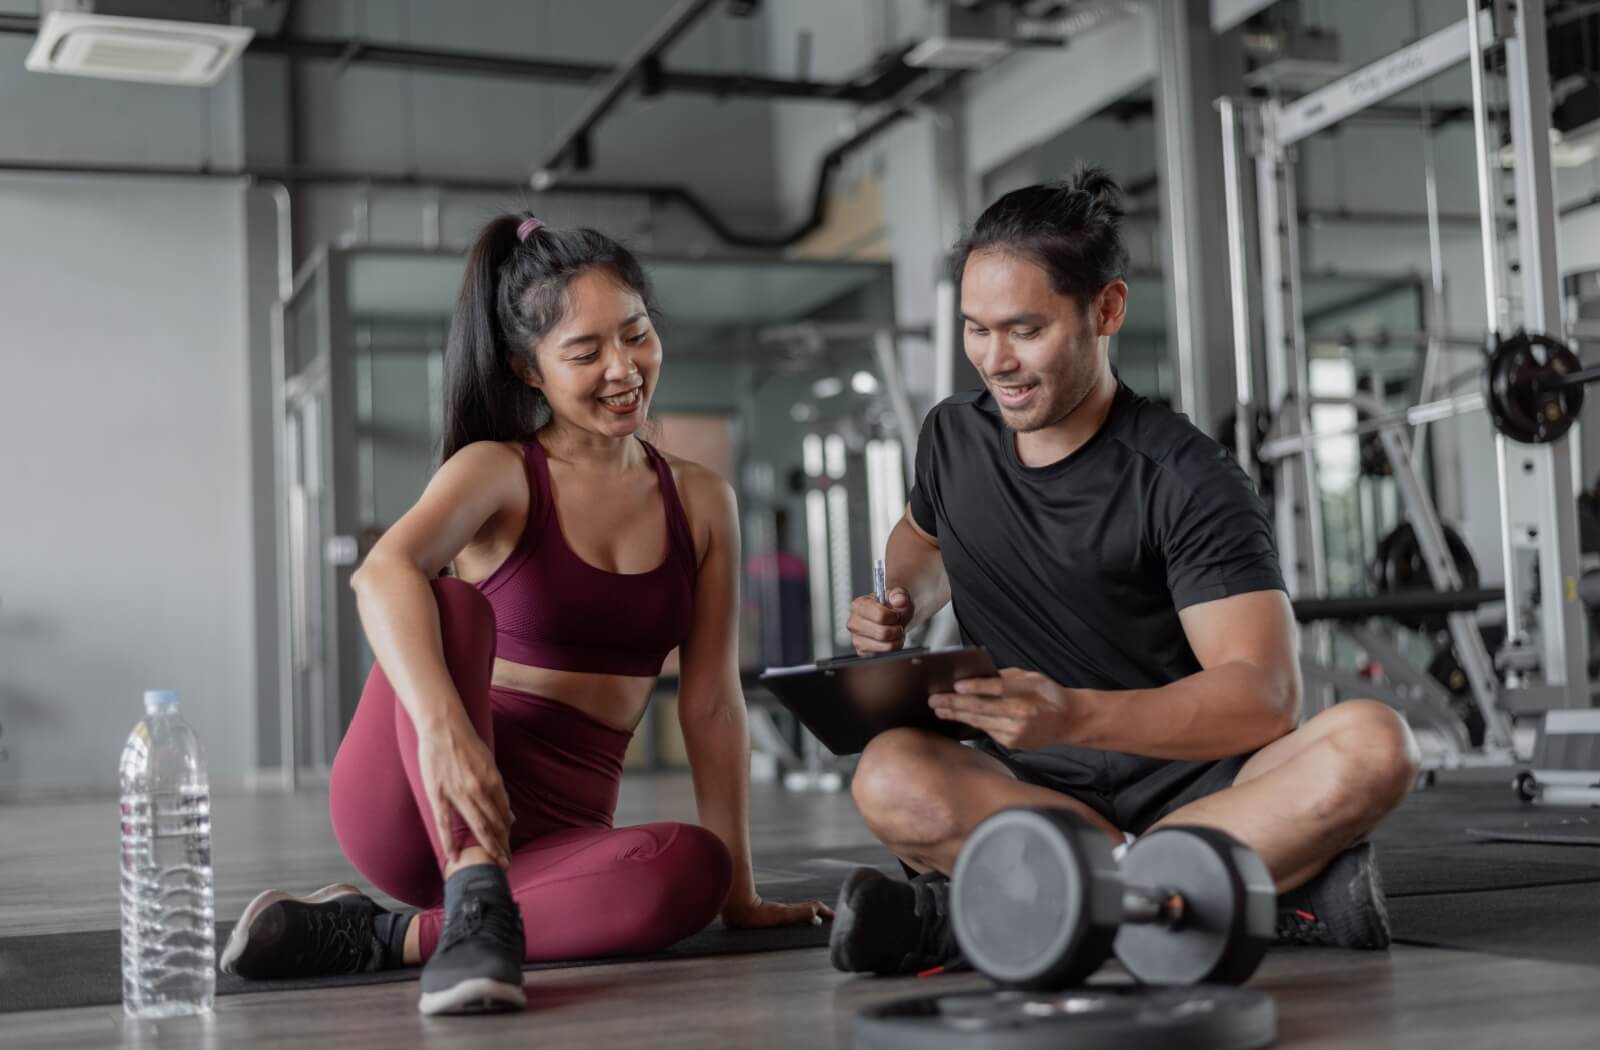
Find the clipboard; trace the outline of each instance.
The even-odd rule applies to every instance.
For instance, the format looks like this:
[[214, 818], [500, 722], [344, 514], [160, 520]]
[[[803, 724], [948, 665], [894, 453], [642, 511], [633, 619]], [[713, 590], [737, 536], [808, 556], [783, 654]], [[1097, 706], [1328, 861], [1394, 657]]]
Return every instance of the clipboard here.
[[951, 691], [955, 682], [965, 678], [997, 676], [998, 672], [987, 650], [981, 647], [952, 647], [939, 649], [914, 648], [869, 656], [847, 656], [794, 667], [769, 668], [759, 679], [834, 755], [858, 754], [877, 733], [896, 727], [917, 727], [959, 740], [980, 736], [980, 731], [961, 723], [938, 718], [926, 703], [931, 693]]

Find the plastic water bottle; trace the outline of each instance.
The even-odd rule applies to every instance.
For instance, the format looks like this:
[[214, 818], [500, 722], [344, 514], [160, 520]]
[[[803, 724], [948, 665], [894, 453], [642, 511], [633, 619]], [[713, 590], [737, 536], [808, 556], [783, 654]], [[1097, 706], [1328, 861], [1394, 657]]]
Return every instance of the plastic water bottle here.
[[132, 729], [120, 761], [121, 813], [122, 974], [124, 1010], [133, 1017], [152, 1018], [209, 1012], [213, 1005], [215, 981], [215, 946], [208, 779], [200, 740], [179, 713], [176, 692], [152, 689], [144, 694], [146, 717]]

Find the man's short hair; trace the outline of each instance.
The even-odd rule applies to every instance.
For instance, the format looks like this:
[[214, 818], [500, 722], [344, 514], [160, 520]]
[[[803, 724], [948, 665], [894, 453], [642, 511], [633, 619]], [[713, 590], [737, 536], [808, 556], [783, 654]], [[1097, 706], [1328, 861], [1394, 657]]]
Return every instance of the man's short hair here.
[[1103, 168], [1079, 163], [1067, 178], [1017, 189], [999, 198], [983, 212], [968, 235], [957, 245], [953, 258], [953, 276], [959, 285], [967, 260], [974, 252], [999, 250], [1030, 260], [1045, 270], [1055, 291], [1086, 305], [1110, 281], [1127, 278], [1128, 255], [1121, 233], [1121, 189]]

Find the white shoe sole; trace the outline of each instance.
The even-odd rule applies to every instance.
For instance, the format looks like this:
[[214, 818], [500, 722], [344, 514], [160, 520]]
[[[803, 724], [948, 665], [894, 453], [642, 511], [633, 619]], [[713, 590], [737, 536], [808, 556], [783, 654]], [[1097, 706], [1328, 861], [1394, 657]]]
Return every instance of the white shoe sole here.
[[452, 987], [435, 992], [423, 992], [419, 998], [419, 1011], [426, 1015], [453, 1014], [468, 1014], [509, 1011], [526, 1009], [526, 997], [521, 985], [512, 985], [495, 979], [479, 977], [463, 980]]
[[218, 961], [218, 969], [225, 974], [235, 974], [234, 966], [248, 945], [249, 933], [255, 919], [268, 907], [280, 901], [293, 901], [305, 904], [320, 904], [341, 896], [352, 894], [361, 895], [362, 891], [358, 887], [348, 884], [332, 884], [305, 896], [295, 896], [280, 890], [268, 890], [257, 895], [243, 910]]

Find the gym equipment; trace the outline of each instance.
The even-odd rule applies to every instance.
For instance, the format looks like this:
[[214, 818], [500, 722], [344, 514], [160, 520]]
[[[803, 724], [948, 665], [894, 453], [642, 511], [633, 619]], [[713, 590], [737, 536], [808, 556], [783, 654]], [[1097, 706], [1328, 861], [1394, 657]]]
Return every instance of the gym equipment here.
[[1544, 714], [1534, 751], [1532, 768], [1518, 773], [1513, 782], [1513, 789], [1524, 802], [1549, 805], [1600, 806], [1600, 709], [1551, 710]]
[[[1436, 589], [1416, 529], [1410, 522], [1403, 522], [1380, 539], [1368, 572], [1377, 593], [1388, 595], [1408, 591]], [[1455, 565], [1462, 590], [1470, 591], [1478, 588], [1479, 572], [1471, 552], [1461, 535], [1450, 526], [1441, 523], [1441, 528], [1450, 559]], [[1442, 630], [1446, 625], [1443, 614], [1396, 612], [1393, 616], [1396, 621], [1413, 629], [1433, 631]]]
[[1466, 730], [1470, 744], [1474, 747], [1482, 747], [1485, 738], [1486, 724], [1482, 712], [1472, 700], [1469, 678], [1456, 655], [1452, 646], [1445, 646], [1437, 651], [1427, 669], [1428, 673], [1450, 692], [1449, 708], [1461, 721]]
[[[1358, 464], [1360, 473], [1363, 477], [1374, 478], [1390, 477], [1393, 473], [1393, 468], [1380, 436], [1375, 430], [1361, 434], [1358, 440]], [[1370, 412], [1357, 410], [1358, 425], [1368, 423], [1374, 418]]]
[[1495, 427], [1509, 438], [1527, 444], [1552, 442], [1565, 434], [1578, 417], [1584, 401], [1583, 384], [1600, 379], [1600, 368], [1583, 369], [1577, 355], [1561, 342], [1547, 335], [1521, 331], [1502, 341], [1492, 351], [1486, 373], [1485, 400]]
[[[1573, 442], [1554, 439], [1579, 407], [1569, 391], [1598, 376], [1578, 369], [1547, 340], [1514, 337], [1499, 349], [1482, 393], [1450, 395], [1396, 412], [1374, 398], [1324, 396], [1311, 388], [1302, 280], [1296, 143], [1463, 62], [1471, 77], [1486, 332], [1511, 332], [1517, 327], [1565, 338], [1549, 181], [1550, 115], [1547, 54], [1544, 0], [1495, 5], [1488, 17], [1472, 2], [1461, 21], [1294, 100], [1220, 98], [1230, 285], [1236, 317], [1253, 317], [1252, 289], [1261, 290], [1260, 331], [1243, 323], [1234, 326], [1236, 401], [1242, 414], [1266, 405], [1274, 411], [1273, 428], [1259, 455], [1275, 467], [1277, 548], [1291, 600], [1326, 595], [1330, 586], [1316, 446], [1324, 440], [1378, 432], [1409, 520], [1415, 521], [1434, 587], [1443, 593], [1461, 590], [1428, 493], [1402, 459], [1412, 429], [1493, 404], [1497, 432], [1537, 443], [1496, 440], [1493, 467], [1501, 513], [1500, 561], [1507, 629], [1498, 679], [1469, 611], [1449, 614], [1451, 639], [1486, 727], [1484, 748], [1470, 749], [1465, 727], [1447, 711], [1448, 693], [1417, 667], [1416, 681], [1394, 682], [1390, 662], [1360, 643], [1391, 680], [1372, 681], [1333, 666], [1332, 624], [1312, 624], [1302, 663], [1311, 711], [1350, 696], [1377, 696], [1415, 720], [1432, 722], [1443, 714], [1440, 749], [1423, 757], [1434, 769], [1512, 761], [1511, 716], [1590, 707], [1589, 628], [1570, 592], [1580, 574], [1572, 513]], [[1484, 53], [1494, 54], [1508, 86], [1506, 114], [1517, 186], [1514, 196], [1516, 288], [1508, 286], [1490, 145], [1492, 130], [1484, 82]], [[1323, 404], [1361, 408], [1365, 399], [1374, 416], [1351, 427], [1323, 428], [1309, 410]], [[1429, 363], [1438, 364], [1436, 349], [1450, 341], [1445, 332], [1429, 332]], [[1535, 564], [1541, 583], [1538, 598], [1530, 601], [1529, 568]], [[1437, 393], [1439, 376], [1425, 367], [1426, 393]], [[1432, 250], [1435, 272], [1443, 266], [1436, 240]], [[1245, 202], [1254, 201], [1254, 241]]]
[[914, 998], [867, 1007], [852, 1022], [851, 1043], [855, 1050], [1052, 1050], [1059, 1047], [1089, 1050], [1250, 1050], [1272, 1046], [1276, 1038], [1275, 1001], [1264, 992], [1230, 987], [1147, 989], [1125, 986], [1103, 986], [1052, 994], [1033, 994], [1008, 991]]
[[951, 909], [956, 937], [968, 962], [998, 984], [1030, 990], [1048, 990], [1079, 984], [1114, 954], [1133, 977], [1146, 984], [1242, 983], [1254, 972], [1275, 935], [1276, 894], [1273, 880], [1260, 857], [1226, 833], [1201, 827], [1170, 827], [1151, 832], [1128, 848], [1119, 868], [1108, 835], [1070, 811], [1051, 808], [1012, 808], [996, 813], [977, 827], [959, 854], [952, 878]]

